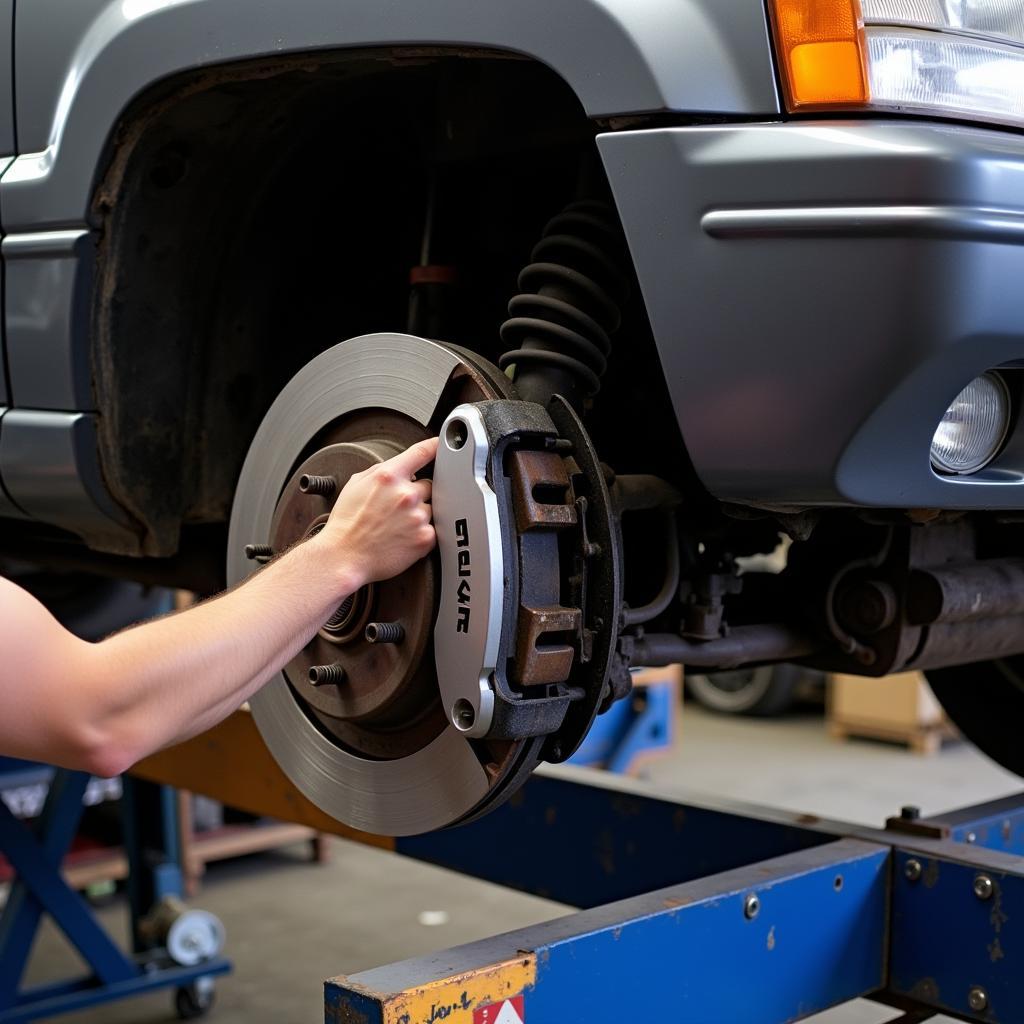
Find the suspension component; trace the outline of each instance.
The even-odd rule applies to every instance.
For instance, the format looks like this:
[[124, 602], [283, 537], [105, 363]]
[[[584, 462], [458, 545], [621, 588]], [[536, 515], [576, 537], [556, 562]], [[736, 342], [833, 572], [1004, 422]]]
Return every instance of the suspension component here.
[[521, 398], [546, 406], [553, 393], [563, 395], [577, 411], [598, 391], [611, 349], [611, 335], [618, 329], [628, 281], [623, 270], [625, 242], [613, 209], [606, 202], [589, 200], [572, 203], [549, 222], [517, 281], [521, 290], [508, 304], [509, 319], [501, 326], [501, 339], [510, 347], [498, 361], [502, 370], [513, 366], [516, 389]]

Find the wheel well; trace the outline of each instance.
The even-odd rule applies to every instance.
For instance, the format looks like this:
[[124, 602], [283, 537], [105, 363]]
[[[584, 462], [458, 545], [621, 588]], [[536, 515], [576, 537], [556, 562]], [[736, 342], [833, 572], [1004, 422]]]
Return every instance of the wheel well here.
[[[595, 128], [564, 81], [537, 62], [504, 54], [389, 50], [240, 66], [170, 82], [129, 109], [111, 144], [107, 168], [95, 195], [94, 214], [101, 229], [93, 317], [93, 362], [102, 470], [111, 495], [137, 520], [146, 555], [173, 554], [183, 526], [225, 522], [244, 454], [262, 416], [284, 383], [317, 352], [353, 334], [406, 330], [409, 271], [419, 260], [430, 182], [436, 182], [432, 262], [457, 265], [460, 276], [458, 314], [446, 326], [445, 337], [494, 360], [501, 349], [498, 332], [518, 272], [545, 223], [576, 192], [582, 159], [593, 151]], [[622, 373], [609, 372], [613, 392], [632, 387], [658, 394], [660, 407], [643, 415], [678, 437], [638, 295]]]

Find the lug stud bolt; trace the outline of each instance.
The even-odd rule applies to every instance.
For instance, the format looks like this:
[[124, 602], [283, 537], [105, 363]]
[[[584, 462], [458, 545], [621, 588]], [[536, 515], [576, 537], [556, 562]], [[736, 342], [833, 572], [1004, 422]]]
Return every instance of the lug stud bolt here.
[[244, 549], [245, 557], [250, 560], [254, 560], [260, 562], [265, 562], [272, 558], [274, 553], [272, 547], [268, 544], [247, 544]]
[[341, 684], [346, 679], [346, 673], [344, 667], [337, 663], [332, 664], [313, 666], [309, 669], [308, 676], [310, 682], [315, 686], [321, 686], [329, 684]]
[[979, 900], [986, 901], [991, 898], [994, 892], [994, 883], [990, 876], [984, 874], [980, 874], [975, 877], [973, 884], [973, 891], [975, 895]]
[[337, 489], [337, 481], [331, 476], [303, 474], [299, 480], [299, 489], [302, 493], [318, 495], [328, 497], [334, 494]]
[[396, 622], [369, 622], [365, 628], [365, 639], [371, 643], [377, 643], [396, 644], [402, 642], [405, 634], [403, 625]]

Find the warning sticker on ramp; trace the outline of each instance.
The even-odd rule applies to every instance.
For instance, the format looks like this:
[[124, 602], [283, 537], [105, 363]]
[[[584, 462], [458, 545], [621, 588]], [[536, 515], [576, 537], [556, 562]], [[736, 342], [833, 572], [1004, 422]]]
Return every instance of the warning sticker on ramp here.
[[525, 1019], [524, 998], [521, 994], [498, 1003], [494, 1003], [479, 1007], [474, 1010], [473, 1024], [524, 1024]]

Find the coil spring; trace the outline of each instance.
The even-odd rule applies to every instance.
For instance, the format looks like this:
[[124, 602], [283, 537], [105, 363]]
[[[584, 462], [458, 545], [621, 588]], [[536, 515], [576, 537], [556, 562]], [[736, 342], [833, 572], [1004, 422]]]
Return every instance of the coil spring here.
[[547, 223], [541, 238], [533, 249], [530, 264], [522, 270], [517, 281], [521, 291], [508, 304], [509, 317], [499, 330], [502, 340], [510, 349], [499, 358], [499, 368], [551, 367], [567, 372], [578, 379], [587, 397], [597, 394], [611, 348], [610, 336], [618, 328], [628, 285], [620, 264], [624, 242], [615, 212], [606, 202], [585, 199], [571, 204]]

